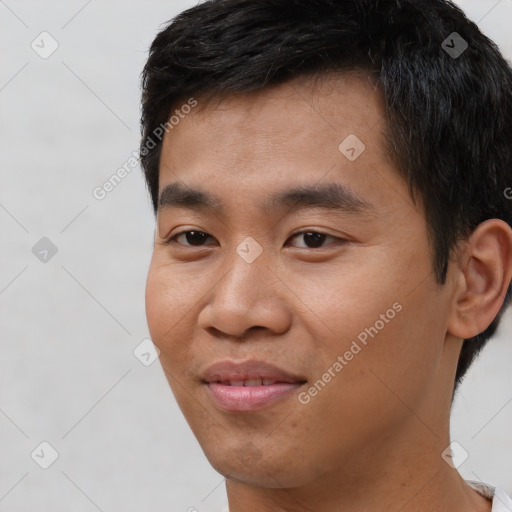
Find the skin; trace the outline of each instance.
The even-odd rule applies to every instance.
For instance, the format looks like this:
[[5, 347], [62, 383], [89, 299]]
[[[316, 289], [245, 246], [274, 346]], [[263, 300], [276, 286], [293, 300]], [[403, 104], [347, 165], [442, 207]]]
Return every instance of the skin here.
[[[484, 330], [500, 310], [512, 272], [512, 229], [499, 219], [483, 222], [452, 256], [445, 286], [436, 283], [424, 214], [410, 199], [406, 186], [387, 156], [383, 141], [384, 109], [380, 92], [361, 76], [347, 74], [314, 82], [302, 78], [248, 95], [228, 96], [221, 102], [200, 104], [164, 137], [160, 171], [160, 191], [171, 182], [202, 189], [219, 197], [226, 211], [222, 214], [170, 207], [158, 211], [154, 250], [147, 281], [146, 310], [152, 340], [161, 351], [160, 361], [178, 404], [212, 466], [225, 477], [230, 512], [303, 511], [489, 511], [492, 504], [471, 489], [441, 455], [449, 444], [449, 417], [456, 365], [463, 340]], [[213, 405], [200, 374], [213, 361], [263, 359], [307, 379], [306, 390], [324, 374], [365, 328], [372, 326], [396, 302], [403, 307], [308, 404], [299, 403], [298, 392], [263, 409], [251, 412], [225, 412]], [[357, 195], [374, 205], [369, 215], [355, 215], [321, 209], [283, 211], [280, 215], [266, 215], [257, 205], [272, 192], [327, 181], [348, 184]], [[357, 160], [349, 161], [337, 147], [352, 132], [367, 146]], [[238, 255], [236, 247], [249, 235], [262, 246], [262, 254], [250, 264]], [[167, 238], [188, 229], [210, 234], [202, 246], [191, 245], [183, 234], [174, 245], [164, 245]], [[310, 247], [304, 230], [328, 234], [321, 248]]]

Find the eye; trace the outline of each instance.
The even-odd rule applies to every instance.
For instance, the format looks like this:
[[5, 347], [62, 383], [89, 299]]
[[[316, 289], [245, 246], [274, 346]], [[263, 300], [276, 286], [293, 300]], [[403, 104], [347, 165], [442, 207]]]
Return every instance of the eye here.
[[[212, 237], [208, 234], [204, 232], [200, 231], [183, 231], [178, 233], [164, 242], [165, 245], [168, 245], [172, 243], [176, 243], [180, 245], [187, 246], [202, 246], [207, 239]], [[183, 243], [179, 241], [180, 238], [187, 243]]]
[[[206, 232], [191, 230], [189, 231], [183, 231], [166, 240], [163, 244], [168, 245], [173, 243], [187, 247], [199, 247], [204, 246], [208, 238], [214, 238]], [[293, 235], [287, 240], [292, 240], [296, 238], [302, 237], [303, 243], [302, 245], [294, 246], [301, 248], [318, 248], [323, 246], [324, 242], [329, 239], [335, 241], [344, 242], [343, 239], [319, 232], [313, 231], [303, 231]]]
[[335, 241], [343, 242], [344, 240], [340, 238], [329, 235], [324, 233], [313, 231], [304, 231], [295, 234], [291, 236], [289, 240], [291, 240], [298, 237], [302, 237], [304, 244], [297, 247], [304, 248], [317, 248], [322, 246], [326, 239], [331, 239]]

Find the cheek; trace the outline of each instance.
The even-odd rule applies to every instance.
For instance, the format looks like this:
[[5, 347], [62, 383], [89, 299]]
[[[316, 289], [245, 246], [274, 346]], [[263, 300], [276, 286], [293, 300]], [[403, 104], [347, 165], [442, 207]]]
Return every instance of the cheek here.
[[145, 300], [147, 322], [152, 341], [160, 351], [160, 361], [168, 379], [172, 376], [181, 379], [194, 359], [194, 339], [197, 334], [197, 316], [202, 306], [202, 301], [211, 285], [204, 272], [198, 272], [192, 269], [185, 271], [178, 265], [168, 264], [160, 254], [154, 254], [149, 270], [146, 283]]
[[[320, 378], [330, 369], [339, 377], [330, 389], [348, 390], [363, 403], [370, 403], [374, 406], [385, 405], [385, 397], [391, 393], [386, 387], [407, 395], [414, 402], [433, 373], [441, 355], [444, 339], [443, 323], [446, 310], [426, 258], [402, 258], [397, 254], [376, 253], [375, 257], [366, 259], [363, 272], [355, 269], [363, 264], [359, 261], [345, 261], [342, 269], [332, 269], [311, 273], [299, 273], [286, 279], [298, 300], [297, 307], [304, 310], [301, 321], [315, 346], [314, 371], [316, 378]], [[339, 355], [343, 358], [342, 367], [332, 368]]]
[[331, 337], [330, 350], [330, 365], [341, 355], [344, 359], [343, 368], [332, 390], [331, 403], [339, 403], [340, 422], [346, 410], [354, 410], [359, 424], [366, 417], [374, 417], [377, 423], [390, 426], [400, 418], [405, 419], [409, 412], [405, 404], [414, 409], [418, 407], [436, 377], [444, 345], [445, 323], [442, 297], [430, 277], [411, 293], [411, 286], [396, 286], [394, 280], [390, 280], [385, 284], [381, 283], [373, 289], [360, 287], [361, 297], [367, 299], [361, 303], [342, 300], [339, 307], [331, 310], [331, 315], [336, 311], [336, 320], [331, 321], [331, 331], [344, 334], [341, 340]]
[[192, 292], [183, 281], [176, 269], [159, 263], [158, 258], [154, 256], [149, 269], [146, 283], [145, 300], [147, 322], [153, 342], [163, 351], [167, 345], [171, 345], [177, 336], [175, 334], [187, 320], [187, 313], [191, 308], [194, 298]]
[[[364, 338], [364, 330], [378, 322], [378, 331], [384, 332], [398, 315], [399, 304], [392, 306], [401, 298], [395, 280], [383, 271], [386, 267], [382, 257], [373, 265], [366, 261], [363, 272], [361, 262], [346, 258], [344, 261], [312, 268], [308, 271], [295, 271], [283, 276], [283, 280], [292, 292], [292, 299], [295, 303], [294, 309], [301, 322], [310, 333], [310, 338], [320, 353], [338, 354], [349, 348], [351, 342], [362, 332], [361, 338]], [[382, 321], [380, 315], [385, 315]]]
[[149, 327], [159, 333], [163, 330], [167, 331], [179, 320], [185, 317], [187, 313], [201, 297], [204, 286], [200, 275], [189, 270], [185, 271], [178, 265], [169, 263], [160, 249], [155, 249], [148, 272], [145, 294], [146, 311]]
[[183, 387], [178, 384], [185, 381], [188, 365], [190, 345], [187, 341], [191, 338], [190, 323], [187, 319], [186, 311], [190, 309], [185, 301], [188, 297], [186, 290], [176, 278], [173, 270], [167, 267], [157, 265], [153, 260], [147, 276], [145, 297], [147, 322], [151, 338], [154, 344], [160, 350], [159, 361], [172, 391], [180, 407], [184, 406], [181, 400], [180, 391]]
[[158, 347], [161, 338], [166, 329], [170, 328], [170, 320], [169, 315], [173, 315], [169, 308], [169, 302], [168, 289], [165, 278], [154, 263], [154, 257], [150, 266], [146, 282], [145, 297], [145, 304], [147, 321], [152, 340]]
[[[323, 441], [315, 449], [325, 452], [322, 459], [336, 464], [331, 452], [334, 446], [338, 457], [346, 456], [346, 450], [363, 452], [373, 445], [370, 440], [381, 442], [411, 419], [410, 409], [417, 410], [420, 406], [425, 390], [429, 388], [439, 359], [442, 341], [429, 339], [433, 318], [422, 318], [422, 302], [425, 297], [420, 294], [412, 299], [400, 295], [399, 290], [388, 289], [388, 293], [373, 294], [371, 302], [367, 300], [361, 307], [344, 299], [335, 306], [331, 300], [325, 300], [322, 318], [329, 325], [330, 335], [322, 338], [314, 338], [317, 344], [314, 378], [308, 391], [310, 397], [301, 397], [309, 402], [304, 406], [302, 418], [308, 418], [316, 424], [316, 418], [325, 418], [329, 410], [329, 421], [324, 423], [322, 430]], [[317, 428], [305, 422], [305, 428], [296, 434], [300, 437], [298, 444], [307, 444]]]

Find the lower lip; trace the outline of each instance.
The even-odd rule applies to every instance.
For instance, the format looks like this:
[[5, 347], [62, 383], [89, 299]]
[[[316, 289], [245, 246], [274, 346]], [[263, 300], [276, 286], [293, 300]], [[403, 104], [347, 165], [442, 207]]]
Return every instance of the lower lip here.
[[265, 386], [235, 386], [225, 385], [218, 382], [208, 382], [207, 386], [214, 401], [220, 408], [229, 411], [251, 411], [263, 408], [271, 403], [289, 396], [298, 388], [303, 385], [300, 383], [277, 383]]

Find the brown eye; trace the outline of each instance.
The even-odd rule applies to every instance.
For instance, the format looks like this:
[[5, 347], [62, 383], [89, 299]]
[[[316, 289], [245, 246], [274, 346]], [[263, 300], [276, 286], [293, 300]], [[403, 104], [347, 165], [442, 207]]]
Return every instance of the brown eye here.
[[[211, 236], [206, 233], [201, 231], [184, 231], [175, 235], [166, 242], [167, 245], [172, 242], [177, 243], [181, 245], [188, 246], [202, 246], [206, 240]], [[180, 237], [182, 237], [182, 241], [178, 241]]]
[[295, 247], [306, 248], [317, 248], [322, 247], [326, 239], [331, 239], [335, 241], [342, 241], [342, 239], [323, 233], [312, 231], [304, 231], [294, 234], [290, 239], [298, 238], [302, 238], [304, 245], [300, 245]]

